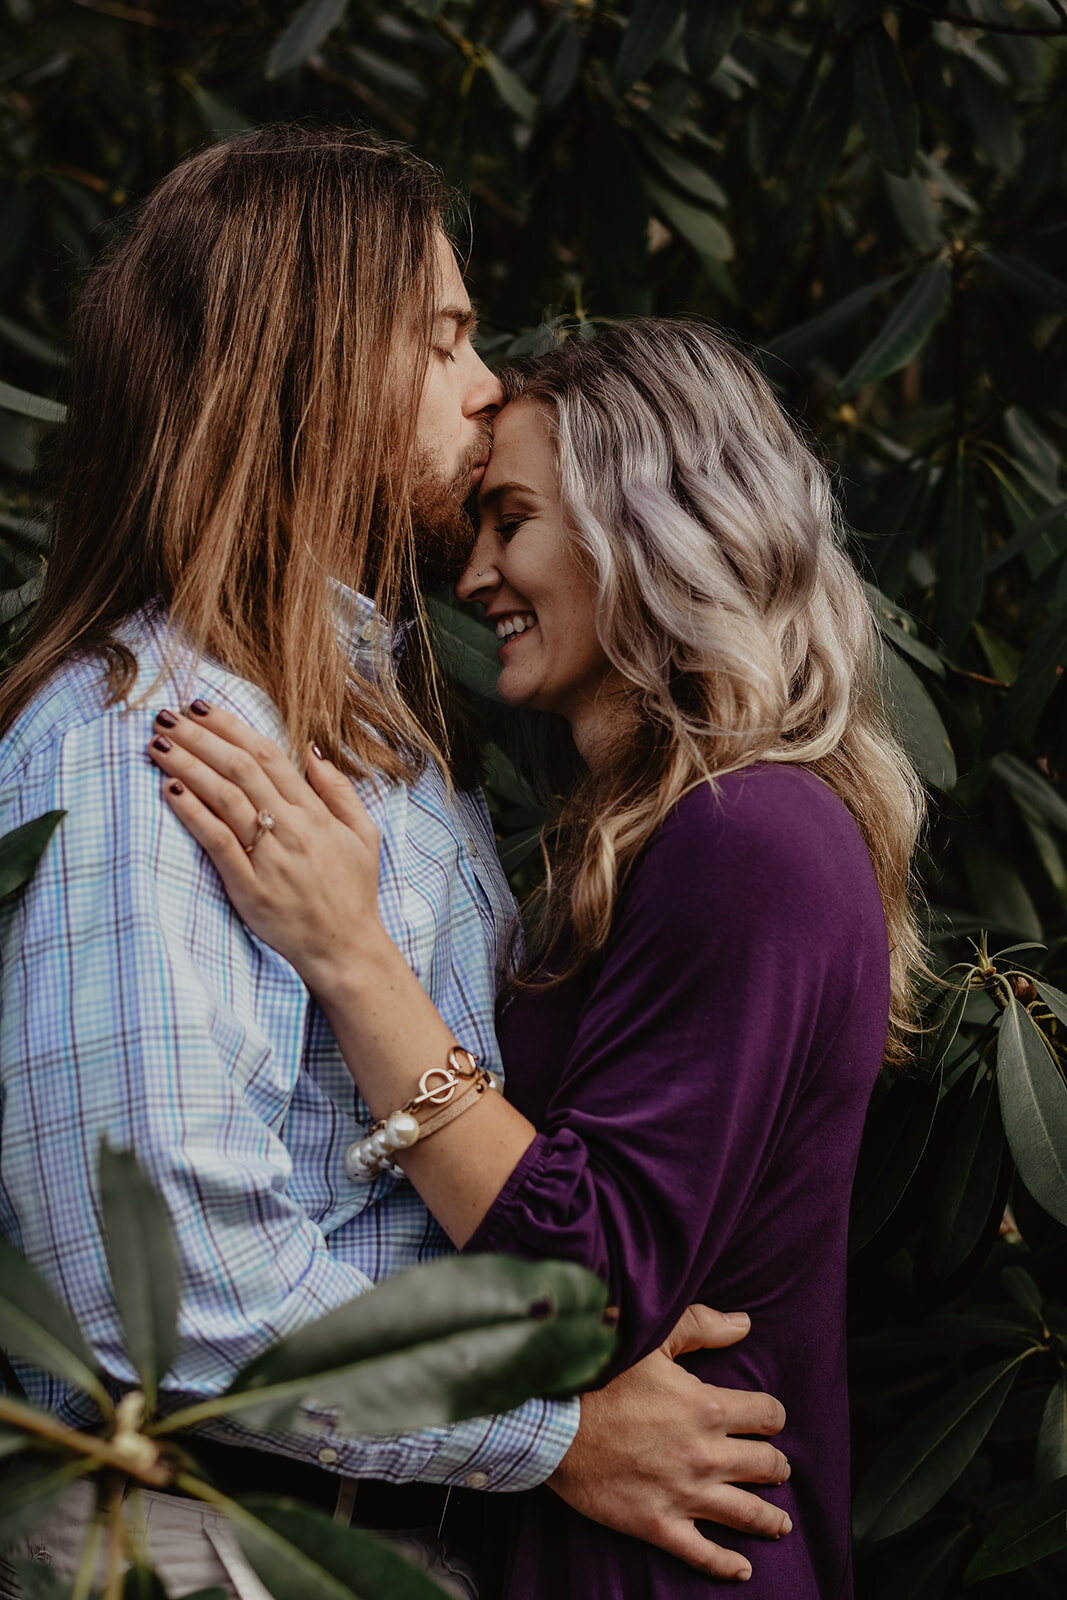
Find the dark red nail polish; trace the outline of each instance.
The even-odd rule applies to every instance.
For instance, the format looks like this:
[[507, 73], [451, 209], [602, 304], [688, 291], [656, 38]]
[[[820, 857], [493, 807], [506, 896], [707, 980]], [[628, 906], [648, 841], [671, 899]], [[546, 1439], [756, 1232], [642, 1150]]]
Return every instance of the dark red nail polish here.
[[317, 742], [312, 744], [312, 752], [318, 759], [322, 760], [326, 759], [323, 751]]
[[199, 717], [206, 717], [210, 712], [210, 707], [204, 700], [197, 698], [191, 702], [189, 709], [191, 713]]
[[171, 793], [177, 795], [184, 793], [184, 786], [179, 780], [173, 780], [168, 784], [168, 788]]
[[155, 719], [158, 724], [163, 727], [169, 729], [174, 729], [177, 725], [177, 718], [173, 713], [165, 709], [158, 712]]
[[161, 735], [156, 737], [152, 741], [152, 747], [157, 750], [163, 753], [169, 753], [172, 749], [172, 745], [170, 741]]

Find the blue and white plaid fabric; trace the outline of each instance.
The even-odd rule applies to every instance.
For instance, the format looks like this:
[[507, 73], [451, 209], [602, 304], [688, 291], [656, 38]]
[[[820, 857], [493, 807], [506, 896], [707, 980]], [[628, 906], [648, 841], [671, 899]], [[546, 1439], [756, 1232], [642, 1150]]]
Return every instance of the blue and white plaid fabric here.
[[[130, 624], [127, 638], [140, 663], [133, 706], [105, 708], [100, 661], [67, 664], [0, 743], [0, 834], [52, 808], [67, 811], [23, 900], [0, 912], [1, 1232], [46, 1276], [77, 1317], [106, 1372], [121, 1386], [135, 1383], [112, 1300], [98, 1213], [95, 1176], [100, 1139], [135, 1151], [167, 1203], [179, 1241], [184, 1276], [181, 1355], [166, 1382], [168, 1404], [215, 1394], [264, 1347], [407, 1267], [450, 1253], [450, 1243], [407, 1182], [384, 1175], [368, 1188], [347, 1181], [343, 1151], [371, 1122], [324, 1018], [289, 964], [250, 933], [231, 908], [210, 861], [169, 811], [146, 751], [155, 711], [199, 695], [277, 738], [278, 715], [261, 691], [211, 663], [176, 659], [163, 614], [147, 612]], [[499, 1071], [493, 1024], [494, 985], [514, 904], [498, 863], [482, 797], [449, 791], [432, 765], [412, 784], [360, 788], [382, 836], [380, 905], [384, 922], [459, 1040]], [[262, 1439], [233, 1424], [215, 1424], [212, 1432], [361, 1476], [452, 1483], [485, 1473], [490, 1489], [519, 1490], [543, 1481], [558, 1463], [577, 1429], [577, 1402], [535, 1402], [502, 1416], [385, 1440], [352, 1440], [329, 1432]], [[75, 1426], [93, 1415], [85, 1397], [42, 1373], [23, 1374], [30, 1397]], [[369, 602], [342, 596], [358, 670], [380, 670], [382, 657]]]

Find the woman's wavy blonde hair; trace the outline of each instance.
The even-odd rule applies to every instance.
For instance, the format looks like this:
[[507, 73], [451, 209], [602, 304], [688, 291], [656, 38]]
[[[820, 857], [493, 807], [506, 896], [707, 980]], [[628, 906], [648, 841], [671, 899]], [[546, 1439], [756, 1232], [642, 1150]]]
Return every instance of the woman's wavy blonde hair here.
[[556, 446], [564, 513], [599, 592], [595, 626], [606, 655], [632, 687], [633, 731], [597, 771], [582, 772], [562, 718], [535, 718], [536, 765], [549, 790], [569, 792], [554, 826], [549, 875], [535, 916], [533, 949], [540, 956], [573, 927], [569, 976], [606, 943], [620, 881], [645, 843], [680, 799], [695, 786], [758, 761], [802, 764], [833, 788], [858, 823], [871, 855], [886, 915], [891, 953], [891, 1013], [887, 1060], [903, 1060], [914, 1014], [914, 975], [923, 968], [923, 947], [913, 904], [911, 862], [925, 811], [922, 785], [886, 720], [879, 691], [879, 638], [859, 577], [843, 550], [838, 512], [826, 472], [784, 415], [767, 382], [746, 356], [699, 323], [667, 319], [614, 324], [593, 340], [577, 338], [504, 374], [509, 398], [533, 401], [546, 413]]

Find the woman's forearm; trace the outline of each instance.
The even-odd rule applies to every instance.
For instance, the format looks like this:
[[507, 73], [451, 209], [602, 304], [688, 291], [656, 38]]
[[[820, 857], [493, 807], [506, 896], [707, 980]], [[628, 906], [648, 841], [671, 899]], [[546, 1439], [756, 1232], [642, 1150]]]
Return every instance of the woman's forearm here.
[[[460, 1043], [439, 1015], [400, 952], [383, 930], [343, 972], [313, 987], [346, 1061], [373, 1115], [382, 1120], [416, 1095], [419, 1077], [430, 1067], [444, 1067], [450, 1048]], [[395, 1157], [431, 1211], [458, 1247], [466, 1244], [537, 1133], [532, 1124], [495, 1092], [480, 1093], [462, 1115]]]

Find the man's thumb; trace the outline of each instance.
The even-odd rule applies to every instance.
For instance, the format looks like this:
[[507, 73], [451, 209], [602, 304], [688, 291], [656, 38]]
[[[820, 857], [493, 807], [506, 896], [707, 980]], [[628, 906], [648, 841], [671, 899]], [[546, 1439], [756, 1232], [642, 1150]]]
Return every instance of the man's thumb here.
[[672, 1360], [684, 1353], [702, 1349], [725, 1348], [738, 1342], [746, 1336], [751, 1326], [750, 1319], [745, 1312], [723, 1313], [700, 1304], [689, 1306], [663, 1344], [662, 1349]]

